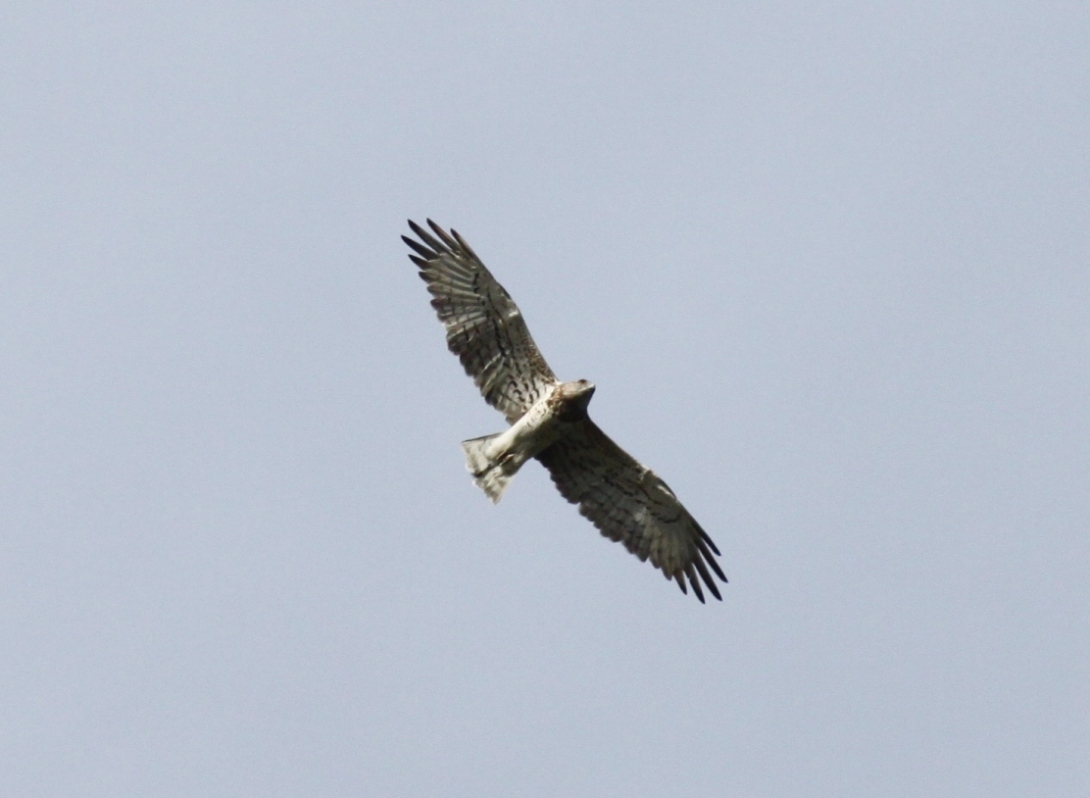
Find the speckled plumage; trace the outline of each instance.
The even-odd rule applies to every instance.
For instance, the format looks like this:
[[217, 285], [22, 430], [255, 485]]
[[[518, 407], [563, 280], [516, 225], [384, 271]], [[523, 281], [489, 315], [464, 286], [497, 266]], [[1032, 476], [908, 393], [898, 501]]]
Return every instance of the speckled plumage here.
[[448, 348], [457, 355], [485, 398], [505, 416], [511, 427], [505, 432], [463, 442], [468, 467], [478, 484], [494, 502], [499, 500], [511, 478], [528, 459], [535, 458], [547, 468], [560, 493], [611, 540], [622, 542], [637, 558], [649, 560], [686, 593], [688, 584], [703, 603], [702, 582], [715, 598], [722, 599], [712, 574], [727, 582], [715, 556], [720, 554], [714, 543], [656, 473], [640, 464], [605, 435], [587, 415], [587, 407], [595, 386], [584, 380], [561, 384], [541, 356], [514, 301], [455, 230], [447, 232], [428, 219], [429, 232], [410, 220], [409, 225], [420, 241], [402, 236], [414, 253], [410, 255], [433, 297], [431, 302], [447, 331]]

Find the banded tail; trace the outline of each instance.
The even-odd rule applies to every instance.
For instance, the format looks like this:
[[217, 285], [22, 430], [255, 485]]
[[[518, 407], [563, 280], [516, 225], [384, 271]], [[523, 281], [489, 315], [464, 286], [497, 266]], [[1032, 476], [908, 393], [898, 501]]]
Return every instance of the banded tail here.
[[493, 503], [498, 503], [512, 478], [522, 463], [509, 456], [496, 456], [490, 444], [504, 433], [499, 433], [463, 441], [461, 445], [466, 455], [466, 468], [473, 475], [475, 484], [482, 489]]

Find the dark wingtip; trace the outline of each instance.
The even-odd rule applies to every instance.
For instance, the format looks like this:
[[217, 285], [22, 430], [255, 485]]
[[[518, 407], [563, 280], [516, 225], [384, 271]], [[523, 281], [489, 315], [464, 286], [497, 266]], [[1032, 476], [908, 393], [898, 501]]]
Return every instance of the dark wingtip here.
[[[438, 240], [430, 233], [421, 226], [410, 220], [410, 227], [420, 240], [434, 251], [435, 256], [444, 253], [451, 253], [451, 248], [445, 244], [443, 240]], [[434, 228], [438, 229], [434, 223], [428, 218], [427, 223]], [[445, 238], [441, 234], [440, 239]]]
[[428, 223], [437, 236], [439, 236], [452, 252], [458, 250], [459, 248], [458, 242], [440, 226], [430, 219], [429, 218]]
[[705, 542], [701, 538], [697, 542], [698, 549], [704, 560], [715, 572], [722, 581], [726, 582], [727, 578]]
[[479, 261], [479, 258], [474, 251], [465, 241], [456, 230], [452, 228], [450, 232], [453, 237], [466, 255]]
[[696, 569], [703, 581], [710, 591], [718, 600], [722, 601], [722, 598], [716, 585], [714, 580], [709, 573], [704, 561], [698, 557], [694, 559], [694, 564]]
[[429, 249], [422, 244], [406, 236], [401, 236], [404, 242], [419, 255], [429, 260], [436, 258], [437, 252]]
[[667, 575], [667, 579], [672, 578], [677, 582], [679, 588], [683, 594], [688, 595], [688, 591], [682, 572], [678, 571], [671, 575]]
[[718, 601], [722, 602], [722, 596], [719, 590], [715, 585], [713, 581], [709, 580], [706, 584], [707, 584], [708, 588], [711, 593]]
[[703, 592], [701, 585], [694, 572], [694, 568], [692, 563], [689, 563], [685, 569], [685, 575], [687, 576], [695, 594], [702, 604], [705, 603]]
[[706, 604], [706, 602], [702, 592], [697, 586], [696, 582], [694, 582], [693, 585], [696, 596], [701, 604]]
[[704, 540], [715, 554], [721, 556], [721, 554], [715, 543], [699, 524], [694, 519], [693, 521], [694, 525], [698, 532], [700, 538]]

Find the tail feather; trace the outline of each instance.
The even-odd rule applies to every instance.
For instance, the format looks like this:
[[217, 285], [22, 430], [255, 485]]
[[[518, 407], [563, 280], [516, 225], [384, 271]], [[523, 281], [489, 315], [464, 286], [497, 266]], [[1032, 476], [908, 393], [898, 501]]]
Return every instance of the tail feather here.
[[514, 474], [505, 467], [505, 460], [494, 456], [490, 451], [490, 443], [500, 435], [495, 434], [461, 442], [465, 453], [467, 470], [473, 475], [475, 484], [482, 489], [493, 503], [498, 503]]

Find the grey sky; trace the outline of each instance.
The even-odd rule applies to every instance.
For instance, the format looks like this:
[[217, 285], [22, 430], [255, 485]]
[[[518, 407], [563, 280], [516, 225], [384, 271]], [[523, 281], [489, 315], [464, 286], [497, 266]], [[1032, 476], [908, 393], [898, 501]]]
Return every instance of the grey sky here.
[[[7, 4], [0, 26], [0, 794], [27, 796], [1005, 796], [1090, 794], [1090, 313], [1090, 7], [1080, 3], [686, 3]], [[458, 441], [503, 428], [451, 355], [399, 237], [409, 216], [458, 228], [514, 296], [556, 373], [597, 383], [591, 414], [619, 443], [663, 475], [724, 551], [725, 602], [702, 606], [592, 529], [531, 463], [494, 508], [465, 474]]]

